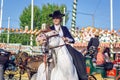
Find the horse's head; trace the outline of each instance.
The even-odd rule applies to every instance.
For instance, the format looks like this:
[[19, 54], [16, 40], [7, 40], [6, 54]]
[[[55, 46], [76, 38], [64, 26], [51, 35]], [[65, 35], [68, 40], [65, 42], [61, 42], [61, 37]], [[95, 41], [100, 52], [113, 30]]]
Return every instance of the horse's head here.
[[37, 42], [40, 42], [40, 45], [48, 46], [50, 48], [51, 47], [55, 47], [59, 45], [60, 45], [60, 40], [63, 38], [60, 38], [59, 34], [54, 30], [51, 31], [39, 34], [36, 39]]
[[26, 61], [28, 57], [28, 53], [24, 52], [19, 52], [21, 53], [16, 54], [16, 60], [15, 61], [16, 65], [20, 67], [21, 66], [22, 66], [26, 65]]

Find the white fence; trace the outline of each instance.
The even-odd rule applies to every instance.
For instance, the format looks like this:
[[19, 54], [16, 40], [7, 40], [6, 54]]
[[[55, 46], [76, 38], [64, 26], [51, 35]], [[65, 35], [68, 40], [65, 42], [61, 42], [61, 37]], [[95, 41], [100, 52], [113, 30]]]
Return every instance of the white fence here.
[[40, 51], [40, 46], [33, 46], [33, 47], [19, 44], [10, 44], [4, 43], [0, 43], [0, 48], [14, 53], [18, 53], [20, 51], [28, 52], [30, 54], [34, 55], [38, 55], [42, 54]]

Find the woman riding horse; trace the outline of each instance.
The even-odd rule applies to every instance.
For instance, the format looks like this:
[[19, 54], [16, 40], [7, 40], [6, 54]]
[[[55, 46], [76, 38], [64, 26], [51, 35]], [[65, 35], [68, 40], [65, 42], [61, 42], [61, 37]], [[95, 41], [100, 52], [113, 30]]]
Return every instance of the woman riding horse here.
[[[53, 14], [48, 15], [51, 17], [52, 17], [53, 21], [53, 26], [50, 27], [50, 29], [58, 31], [59, 35], [62, 37], [65, 42], [70, 43], [74, 43], [75, 41], [73, 37], [71, 35], [69, 31], [66, 26], [62, 26], [61, 24], [62, 20], [62, 17], [66, 15], [62, 14], [59, 10], [56, 11], [54, 11]], [[83, 55], [72, 47], [70, 45], [66, 44], [67, 48], [70, 53], [72, 57], [76, 68], [79, 76], [79, 80], [87, 80], [87, 78], [85, 62]]]
[[65, 45], [64, 41], [62, 39], [58, 34], [56, 31], [52, 30], [52, 31], [45, 33], [39, 35], [39, 39], [36, 39], [43, 43], [44, 45], [45, 46], [47, 51], [53, 55], [52, 60], [53, 58], [54, 64], [54, 66], [51, 71], [51, 74], [48, 73], [49, 69], [48, 64], [49, 66], [48, 61], [45, 65], [45, 63], [42, 63], [38, 69], [37, 78], [37, 80], [79, 80], [78, 77], [75, 66], [74, 66], [72, 57], [71, 56], [66, 46]]
[[[51, 30], [56, 30], [59, 34], [59, 36], [65, 41], [63, 42], [70, 43], [74, 43], [74, 39], [71, 35], [69, 31], [66, 26], [62, 26], [61, 24], [62, 20], [62, 17], [66, 15], [62, 14], [59, 10], [57, 10], [53, 12], [54, 13], [49, 15], [51, 18], [52, 16], [53, 22], [53, 26], [50, 27]], [[72, 57], [73, 61], [73, 65], [74, 64], [77, 71], [77, 72], [79, 79], [80, 80], [87, 80], [88, 79], [86, 71], [85, 59], [83, 55], [75, 49], [69, 45], [67, 44], [65, 44], [69, 52]]]

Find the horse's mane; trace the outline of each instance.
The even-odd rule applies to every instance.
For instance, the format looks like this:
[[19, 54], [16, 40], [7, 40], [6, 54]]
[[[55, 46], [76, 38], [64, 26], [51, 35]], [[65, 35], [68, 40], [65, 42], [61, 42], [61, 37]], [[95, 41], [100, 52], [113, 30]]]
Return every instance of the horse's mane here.
[[43, 30], [44, 29], [41, 29], [37, 32], [39, 33], [34, 34], [37, 36], [42, 33], [45, 33], [51, 31], [51, 29], [49, 27]]
[[43, 33], [44, 33], [48, 32], [53, 31], [49, 28], [46, 29], [41, 31]]

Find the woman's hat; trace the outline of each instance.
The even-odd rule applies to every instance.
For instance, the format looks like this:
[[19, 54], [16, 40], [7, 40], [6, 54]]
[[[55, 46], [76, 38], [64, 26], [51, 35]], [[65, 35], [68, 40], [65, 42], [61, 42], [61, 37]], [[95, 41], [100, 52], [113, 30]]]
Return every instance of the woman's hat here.
[[53, 17], [51, 18], [58, 17], [62, 17], [66, 15], [64, 14], [63, 14], [59, 11], [61, 10], [57, 10], [52, 13], [54, 14], [49, 14], [49, 17]]

